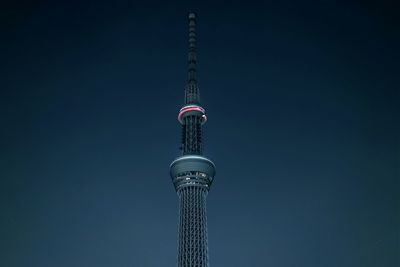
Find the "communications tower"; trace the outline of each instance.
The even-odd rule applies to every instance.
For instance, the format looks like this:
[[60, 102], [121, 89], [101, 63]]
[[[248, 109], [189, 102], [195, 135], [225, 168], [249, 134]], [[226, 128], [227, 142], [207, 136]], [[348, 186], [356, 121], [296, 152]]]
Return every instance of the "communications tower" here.
[[170, 166], [170, 174], [176, 191], [179, 198], [179, 213], [178, 250], [177, 263], [178, 267], [209, 267], [206, 208], [206, 197], [209, 190], [215, 174], [215, 165], [211, 160], [203, 156], [203, 150], [202, 127], [207, 120], [206, 114], [204, 109], [200, 104], [200, 95], [196, 75], [196, 14], [192, 12], [188, 14], [189, 30], [188, 73], [187, 84], [185, 90], [184, 104], [178, 114], [178, 120], [182, 127], [182, 155], [173, 161]]

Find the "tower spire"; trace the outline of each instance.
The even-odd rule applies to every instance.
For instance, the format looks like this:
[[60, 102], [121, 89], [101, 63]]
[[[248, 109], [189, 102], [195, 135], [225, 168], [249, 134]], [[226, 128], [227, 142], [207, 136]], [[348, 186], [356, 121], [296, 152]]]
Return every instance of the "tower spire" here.
[[185, 91], [185, 104], [200, 104], [200, 96], [197, 82], [196, 71], [197, 56], [196, 51], [196, 15], [194, 12], [190, 12], [188, 15], [189, 32], [188, 45], [189, 45], [188, 52], [188, 76], [187, 83]]

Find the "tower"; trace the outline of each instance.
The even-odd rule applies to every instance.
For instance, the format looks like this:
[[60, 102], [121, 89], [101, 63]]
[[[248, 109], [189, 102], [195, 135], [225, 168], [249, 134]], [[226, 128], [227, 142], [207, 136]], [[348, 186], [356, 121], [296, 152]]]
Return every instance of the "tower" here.
[[206, 206], [206, 197], [209, 190], [215, 174], [215, 166], [213, 162], [202, 155], [203, 150], [202, 127], [207, 120], [206, 114], [204, 109], [200, 104], [200, 95], [196, 75], [196, 14], [191, 12], [188, 16], [189, 26], [188, 76], [185, 90], [184, 105], [180, 110], [178, 114], [178, 120], [182, 126], [182, 155], [173, 161], [170, 166], [170, 174], [179, 199], [178, 253], [177, 262], [178, 267], [208, 267], [208, 244], [207, 229]]

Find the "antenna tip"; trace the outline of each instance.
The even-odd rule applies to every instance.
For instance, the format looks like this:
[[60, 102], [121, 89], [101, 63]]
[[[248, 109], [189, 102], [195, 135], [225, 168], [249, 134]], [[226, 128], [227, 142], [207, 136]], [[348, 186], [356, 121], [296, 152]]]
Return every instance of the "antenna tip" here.
[[195, 19], [196, 17], [196, 13], [194, 12], [189, 12], [188, 14], [188, 18], [191, 19]]

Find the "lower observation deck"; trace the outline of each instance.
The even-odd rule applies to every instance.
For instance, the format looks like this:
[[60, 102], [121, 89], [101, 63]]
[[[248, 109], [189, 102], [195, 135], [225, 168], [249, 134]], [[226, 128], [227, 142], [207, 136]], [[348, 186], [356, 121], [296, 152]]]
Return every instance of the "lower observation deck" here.
[[174, 184], [176, 191], [183, 187], [190, 186], [200, 186], [209, 189], [212, 183], [213, 179], [215, 175], [215, 166], [213, 162], [209, 159], [205, 157], [197, 155], [186, 155], [176, 159], [171, 163], [170, 168], [170, 174]]

